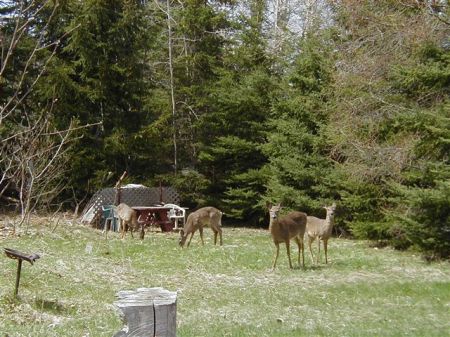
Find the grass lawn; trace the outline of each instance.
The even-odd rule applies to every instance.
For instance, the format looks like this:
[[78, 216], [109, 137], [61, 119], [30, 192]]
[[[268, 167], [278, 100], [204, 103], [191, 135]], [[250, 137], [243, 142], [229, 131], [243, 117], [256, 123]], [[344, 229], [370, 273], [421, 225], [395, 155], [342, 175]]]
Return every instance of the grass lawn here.
[[[274, 247], [266, 230], [225, 227], [223, 247], [213, 246], [211, 230], [205, 230], [205, 246], [201, 246], [197, 232], [189, 248], [179, 249], [177, 233], [147, 233], [144, 242], [129, 235], [122, 241], [116, 233], [109, 234], [107, 239], [97, 230], [64, 222], [56, 226], [52, 222], [37, 221], [28, 233], [15, 237], [0, 234], [0, 246], [16, 249], [29, 253], [37, 252], [42, 256], [33, 266], [24, 261], [18, 299], [13, 298], [17, 262], [8, 258], [1, 251], [0, 264], [0, 337], [27, 336], [34, 337], [69, 336], [110, 337], [121, 328], [122, 324], [113, 304], [117, 291], [144, 287], [159, 287], [178, 292], [177, 307], [177, 337], [259, 336], [276, 337], [311, 336], [450, 336], [450, 264], [446, 262], [428, 264], [417, 255], [409, 252], [370, 248], [367, 242], [338, 239], [331, 239], [329, 243], [329, 265], [312, 266], [309, 256], [305, 255], [306, 269], [289, 269], [284, 244], [281, 248], [277, 267], [274, 272], [270, 271]], [[297, 251], [295, 243], [292, 248], [295, 265]]]

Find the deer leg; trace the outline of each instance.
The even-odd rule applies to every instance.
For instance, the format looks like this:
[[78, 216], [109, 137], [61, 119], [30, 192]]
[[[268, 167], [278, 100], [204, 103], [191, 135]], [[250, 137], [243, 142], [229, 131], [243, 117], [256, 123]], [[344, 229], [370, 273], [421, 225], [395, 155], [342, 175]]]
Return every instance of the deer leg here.
[[134, 226], [129, 225], [128, 227], [130, 231], [130, 233], [133, 239], [134, 239], [133, 232]]
[[326, 264], [328, 263], [327, 258], [327, 241], [329, 240], [324, 239], [323, 241], [324, 245], [324, 249], [325, 257]]
[[214, 245], [216, 245], [217, 241], [218, 231], [214, 229], [213, 228], [214, 236]]
[[140, 234], [140, 239], [143, 240], [145, 235], [145, 223], [143, 222], [141, 223]]
[[305, 267], [304, 260], [304, 251], [303, 238], [299, 236], [294, 239], [296, 240], [298, 247], [298, 263], [300, 266], [300, 254], [302, 257], [302, 265], [303, 269]]
[[300, 239], [301, 244], [302, 256], [302, 267], [305, 268], [305, 264], [304, 249], [304, 239], [302, 236]]
[[199, 229], [199, 231], [201, 239], [202, 245], [204, 245], [203, 231], [203, 227], [200, 226]]
[[217, 243], [217, 235], [219, 235], [219, 242], [222, 247], [222, 232], [219, 228], [219, 230], [214, 230], [214, 247]]
[[317, 240], [318, 251], [317, 254], [317, 264], [321, 263], [320, 262], [320, 237], [318, 237]]
[[291, 261], [290, 250], [290, 240], [288, 240], [284, 243], [286, 244], [287, 254], [288, 255], [289, 265], [290, 269], [293, 269]]
[[121, 233], [121, 220], [122, 219], [118, 218], [117, 227], [117, 232], [120, 233]]
[[279, 253], [279, 243], [275, 243], [276, 247], [276, 251], [274, 259], [272, 266], [272, 270], [274, 270], [276, 265]]
[[188, 248], [192, 240], [193, 236], [195, 232], [194, 230], [191, 234], [190, 238], [188, 242], [187, 246]]
[[123, 223], [125, 222], [121, 219], [119, 220], [121, 231], [121, 239], [123, 239], [125, 235], [125, 229], [126, 231], [125, 227], [127, 225]]
[[311, 259], [311, 263], [314, 264], [314, 259], [312, 249], [312, 243], [314, 240], [314, 238], [309, 236], [308, 237], [308, 242], [310, 254]]
[[224, 245], [223, 244], [222, 235], [222, 230], [219, 226], [217, 229], [216, 235], [217, 237], [217, 233], [219, 234], [220, 246]]

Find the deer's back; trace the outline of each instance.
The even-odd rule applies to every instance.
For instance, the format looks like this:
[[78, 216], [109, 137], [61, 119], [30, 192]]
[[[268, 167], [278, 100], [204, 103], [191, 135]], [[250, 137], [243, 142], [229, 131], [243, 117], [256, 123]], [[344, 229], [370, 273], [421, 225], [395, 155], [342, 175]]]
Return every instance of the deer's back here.
[[221, 225], [222, 212], [214, 207], [208, 206], [199, 209], [189, 215], [186, 224], [190, 224], [195, 227], [211, 225]]

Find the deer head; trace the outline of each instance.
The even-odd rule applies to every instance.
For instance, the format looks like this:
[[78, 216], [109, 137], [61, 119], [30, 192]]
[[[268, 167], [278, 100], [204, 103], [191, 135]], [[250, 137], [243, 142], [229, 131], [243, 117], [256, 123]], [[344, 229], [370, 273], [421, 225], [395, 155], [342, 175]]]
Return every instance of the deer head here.
[[272, 203], [268, 202], [266, 205], [269, 211], [270, 219], [274, 219], [275, 220], [278, 216], [278, 214], [282, 208], [281, 203], [280, 203], [277, 205], [273, 205]]

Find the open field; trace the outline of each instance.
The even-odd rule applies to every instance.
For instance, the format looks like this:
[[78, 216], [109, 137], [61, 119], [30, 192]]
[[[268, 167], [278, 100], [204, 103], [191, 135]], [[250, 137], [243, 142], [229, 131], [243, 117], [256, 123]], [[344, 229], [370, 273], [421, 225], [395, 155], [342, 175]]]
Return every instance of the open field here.
[[[116, 293], [121, 290], [143, 287], [161, 287], [178, 292], [177, 321], [177, 337], [208, 336], [265, 336], [270, 337], [317, 336], [448, 336], [450, 329], [450, 266], [448, 262], [428, 264], [417, 255], [409, 252], [370, 248], [366, 242], [337, 239], [331, 239], [329, 243], [330, 264], [314, 267], [306, 254], [306, 269], [289, 270], [284, 244], [281, 249], [277, 268], [274, 272], [270, 271], [274, 247], [266, 230], [224, 228], [224, 247], [213, 246], [211, 230], [205, 230], [206, 246], [200, 246], [198, 232], [194, 237], [190, 248], [182, 250], [178, 247], [178, 233], [147, 233], [144, 242], [127, 234], [126, 240], [120, 240], [118, 234], [110, 234], [106, 240], [100, 231], [66, 222], [58, 225], [44, 222], [32, 227], [29, 234], [18, 237], [0, 236], [0, 246], [21, 250], [28, 253], [36, 252], [43, 256], [32, 266], [24, 261], [18, 300], [12, 299], [17, 263], [0, 253], [0, 336], [38, 336], [110, 337], [123, 326], [113, 306]], [[293, 255], [296, 266], [297, 249], [293, 247]]]

